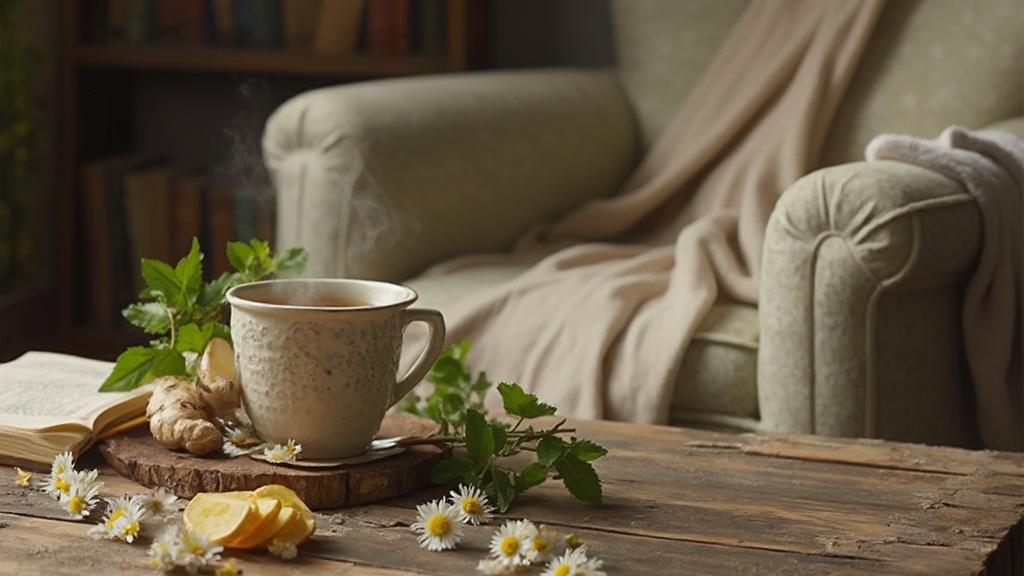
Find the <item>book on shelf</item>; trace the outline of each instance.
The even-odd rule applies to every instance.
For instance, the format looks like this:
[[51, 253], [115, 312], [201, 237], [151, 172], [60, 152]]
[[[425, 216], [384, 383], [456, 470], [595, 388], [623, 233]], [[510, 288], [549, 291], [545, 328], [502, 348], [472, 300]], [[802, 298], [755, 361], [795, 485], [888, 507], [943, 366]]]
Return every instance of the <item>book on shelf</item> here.
[[399, 0], [367, 0], [366, 13], [366, 51], [373, 55], [397, 55], [398, 44], [399, 24], [398, 20], [400, 12]]
[[[363, 17], [365, 0], [325, 0], [319, 4], [319, 15], [316, 20], [312, 40], [312, 50], [320, 53], [336, 55], [347, 55], [355, 52]], [[308, 0], [298, 0], [298, 4], [293, 4], [292, 9], [298, 11], [303, 7], [302, 2], [307, 2], [304, 7], [308, 9]], [[286, 1], [286, 11], [289, 6]]]
[[84, 306], [88, 323], [109, 328], [117, 323], [122, 310], [134, 297], [124, 202], [124, 175], [128, 172], [156, 162], [154, 157], [139, 153], [125, 153], [84, 163], [80, 168], [82, 234], [83, 246], [88, 268], [80, 272], [85, 279]]
[[446, 52], [446, 19], [445, 0], [414, 0], [413, 5], [413, 51], [420, 54], [429, 55], [440, 55]]
[[114, 367], [113, 363], [57, 353], [32, 351], [0, 365], [0, 463], [42, 469], [49, 466], [55, 456], [66, 451], [78, 456], [98, 440], [122, 430], [145, 422], [145, 409], [152, 391], [152, 384], [127, 392], [98, 392], [99, 388]]
[[141, 274], [141, 262], [143, 258], [155, 259], [165, 262], [177, 262], [177, 256], [173, 244], [173, 206], [171, 174], [166, 164], [161, 163], [154, 165], [126, 172], [123, 177], [125, 213], [132, 264], [132, 278], [135, 292], [139, 293], [145, 287]]
[[181, 169], [176, 171], [172, 174], [173, 219], [172, 250], [174, 256], [168, 264], [174, 265], [180, 258], [185, 256], [190, 249], [193, 238], [198, 238], [202, 245], [204, 236], [205, 190], [206, 175], [200, 171], [196, 170]]
[[[298, 51], [308, 51], [314, 47], [314, 33], [318, 31], [318, 22], [322, 22], [321, 13], [321, 0], [281, 0], [283, 39], [284, 46], [289, 50]], [[337, 28], [326, 23], [323, 42], [327, 40]], [[331, 2], [328, 4], [347, 4], [350, 0], [343, 2]], [[363, 0], [356, 0], [358, 4]], [[333, 45], [329, 41], [327, 45]], [[331, 50], [324, 50], [331, 53]]]
[[282, 9], [280, 0], [236, 0], [237, 19], [240, 44], [256, 48], [267, 49], [281, 48], [283, 44], [282, 15]]
[[237, 240], [236, 205], [234, 188], [229, 181], [218, 178], [212, 178], [207, 182], [206, 199], [206, 218], [207, 244], [203, 246], [204, 259], [204, 272], [211, 280], [232, 269], [227, 256], [227, 243]]

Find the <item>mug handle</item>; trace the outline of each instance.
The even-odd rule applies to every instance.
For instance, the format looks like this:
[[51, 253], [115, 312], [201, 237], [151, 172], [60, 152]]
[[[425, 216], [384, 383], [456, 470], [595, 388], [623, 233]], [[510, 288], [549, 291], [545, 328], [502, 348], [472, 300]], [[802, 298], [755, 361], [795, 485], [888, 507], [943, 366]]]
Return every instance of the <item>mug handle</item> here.
[[409, 308], [402, 311], [400, 318], [401, 327], [403, 332], [410, 323], [418, 321], [424, 322], [428, 329], [428, 340], [426, 346], [404, 376], [396, 382], [391, 405], [395, 404], [409, 392], [426, 376], [443, 349], [445, 337], [445, 326], [442, 314], [437, 310], [421, 308]]

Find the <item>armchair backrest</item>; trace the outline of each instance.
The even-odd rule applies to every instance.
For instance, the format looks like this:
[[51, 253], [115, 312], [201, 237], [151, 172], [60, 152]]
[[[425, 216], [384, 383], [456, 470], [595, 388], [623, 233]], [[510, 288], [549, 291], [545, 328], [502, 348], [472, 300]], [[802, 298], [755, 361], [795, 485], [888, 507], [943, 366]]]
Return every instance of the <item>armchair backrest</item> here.
[[[863, 159], [864, 148], [873, 136], [887, 131], [931, 138], [953, 123], [973, 129], [1024, 113], [1024, 10], [1018, 0], [889, 0], [835, 119], [820, 161], [821, 166]], [[611, 0], [619, 76], [633, 103], [644, 146], [650, 146], [704, 72], [748, 0]], [[779, 9], [786, 9], [786, 0], [778, 0]]]

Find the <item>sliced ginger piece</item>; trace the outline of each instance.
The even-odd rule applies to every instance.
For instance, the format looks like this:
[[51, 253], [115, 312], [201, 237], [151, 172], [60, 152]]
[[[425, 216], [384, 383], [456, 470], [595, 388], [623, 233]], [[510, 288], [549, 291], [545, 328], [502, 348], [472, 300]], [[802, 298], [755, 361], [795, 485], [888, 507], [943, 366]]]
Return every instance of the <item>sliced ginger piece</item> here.
[[[275, 498], [264, 498], [251, 495], [256, 508], [256, 514], [247, 519], [241, 533], [234, 539], [228, 542], [226, 546], [232, 548], [252, 548], [258, 546], [278, 531], [281, 526], [276, 522], [283, 510], [292, 510], [283, 506], [281, 501]], [[289, 513], [289, 517], [294, 513]]]
[[312, 517], [312, 512], [308, 507], [294, 491], [287, 487], [279, 484], [270, 484], [259, 487], [252, 492], [259, 497], [268, 497], [275, 498], [281, 501], [284, 506], [289, 506], [296, 509], [305, 516]]
[[286, 506], [282, 506], [279, 513], [271, 524], [267, 528], [267, 532], [262, 539], [251, 547], [263, 547], [272, 543], [275, 537], [284, 527], [295, 519], [300, 517], [300, 513], [296, 509]]
[[184, 522], [187, 528], [198, 533], [205, 533], [213, 544], [224, 545], [239, 537], [254, 521], [250, 519], [258, 514], [257, 506], [248, 492], [231, 492], [227, 493], [198, 493], [185, 508], [183, 515]]

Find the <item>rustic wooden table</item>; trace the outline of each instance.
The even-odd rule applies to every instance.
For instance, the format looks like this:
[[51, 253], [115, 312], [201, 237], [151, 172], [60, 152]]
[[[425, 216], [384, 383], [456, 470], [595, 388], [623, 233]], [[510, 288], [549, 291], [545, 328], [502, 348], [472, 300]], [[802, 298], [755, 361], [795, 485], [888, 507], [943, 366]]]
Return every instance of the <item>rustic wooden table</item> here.
[[[796, 436], [728, 435], [685, 429], [596, 422], [575, 422], [579, 435], [607, 446], [609, 454], [595, 463], [604, 485], [604, 506], [594, 507], [576, 501], [554, 480], [528, 491], [507, 517], [524, 517], [564, 533], [575, 533], [604, 562], [607, 574], [927, 574], [1021, 574], [1024, 569], [1024, 454], [984, 452], [875, 441]], [[291, 562], [281, 561], [264, 552], [227, 552], [247, 574], [474, 574], [502, 517], [489, 526], [471, 527], [456, 551], [436, 553], [420, 549], [409, 525], [415, 521], [415, 506], [446, 492], [432, 487], [418, 494], [370, 505], [317, 513], [318, 531]], [[72, 521], [46, 496], [14, 485], [14, 469], [0, 467], [0, 574], [136, 574], [148, 572], [148, 538], [137, 544], [92, 540], [86, 534], [89, 523]], [[82, 458], [81, 466], [99, 465], [109, 493], [139, 493], [145, 489], [117, 475], [93, 452]]]

